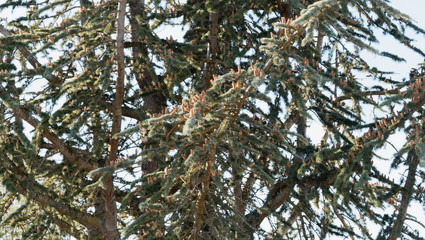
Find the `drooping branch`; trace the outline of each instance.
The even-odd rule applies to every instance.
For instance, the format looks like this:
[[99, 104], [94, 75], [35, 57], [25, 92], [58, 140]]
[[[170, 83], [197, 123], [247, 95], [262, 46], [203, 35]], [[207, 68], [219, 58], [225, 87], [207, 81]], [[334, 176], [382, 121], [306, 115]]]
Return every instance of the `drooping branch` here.
[[[61, 139], [51, 132], [46, 126], [41, 129], [41, 134], [51, 142], [54, 146], [66, 159], [80, 168], [87, 171], [92, 171], [98, 167], [86, 161], [82, 161], [76, 157], [74, 153], [70, 151], [70, 150]], [[6, 90], [0, 85], [0, 95], [6, 105], [14, 111], [17, 116], [25, 121], [35, 128], [37, 129], [39, 127], [40, 123], [37, 119], [32, 116], [26, 111], [19, 106], [19, 104], [12, 100], [9, 96]]]
[[[366, 91], [361, 93], [361, 94], [363, 97], [372, 96], [383, 96], [393, 94], [398, 94], [400, 93], [400, 89], [396, 88], [398, 89], [387, 90], [381, 91]], [[351, 96], [345, 95], [347, 96], [341, 96], [335, 99], [337, 100], [334, 101], [339, 102], [350, 99], [353, 97]]]
[[[288, 198], [296, 184], [288, 178], [277, 183], [273, 187], [268, 194], [265, 204], [261, 208], [254, 210], [246, 216], [247, 221], [253, 229], [257, 229], [265, 218], [278, 209]], [[297, 125], [297, 133], [300, 137], [297, 138], [297, 148], [300, 149], [305, 145], [304, 140], [306, 136], [307, 122], [306, 117], [301, 115], [297, 110], [291, 113], [295, 118], [294, 123], [298, 124]], [[297, 151], [294, 157], [294, 164], [299, 165], [302, 161], [301, 157], [304, 155], [301, 151]], [[295, 214], [293, 221], [294, 222], [299, 214]]]
[[[101, 228], [100, 224], [100, 220], [92, 216], [87, 213], [81, 212], [67, 205], [60, 203], [56, 201], [52, 198], [45, 195], [39, 191], [31, 188], [31, 198], [38, 203], [41, 207], [52, 207], [60, 214], [68, 216], [72, 218], [73, 220], [78, 222], [88, 228], [94, 227], [100, 230]], [[28, 195], [29, 190], [23, 186], [26, 184], [16, 184], [16, 188], [19, 193], [23, 195]]]
[[[30, 198], [38, 204], [43, 207], [52, 207], [60, 214], [70, 217], [70, 218], [88, 228], [95, 228], [101, 231], [100, 219], [97, 218], [88, 213], [82, 212], [76, 209], [64, 204], [57, 201], [56, 199], [41, 192], [38, 187], [34, 187], [29, 190], [28, 185], [24, 182], [28, 180], [28, 175], [20, 168], [7, 156], [3, 155], [2, 157], [3, 163], [7, 165], [9, 169], [13, 172], [16, 179], [14, 182], [16, 188], [19, 193], [25, 196], [29, 194]], [[32, 183], [36, 185], [40, 185], [36, 182]]]
[[[257, 209], [255, 209], [245, 216], [246, 220], [248, 224], [248, 229], [254, 230], [258, 228], [264, 219], [281, 206], [287, 199], [295, 186], [295, 183], [289, 179], [285, 179], [276, 183], [268, 194], [267, 198], [265, 202], [262, 206]], [[281, 51], [285, 51], [291, 44], [294, 40], [304, 32], [308, 25], [307, 23], [300, 27], [298, 25], [298, 30], [293, 33], [288, 39], [280, 48]], [[306, 124], [306, 120], [304, 116], [299, 116], [299, 114], [295, 114], [295, 118], [294, 122], [296, 122], [298, 126], [298, 132], [301, 136], [305, 136]], [[266, 62], [263, 67], [262, 71], [265, 72], [272, 66], [275, 57], [270, 57]], [[321, 12], [318, 17], [319, 18], [323, 13], [327, 11], [330, 7], [325, 7]], [[299, 144], [303, 141], [299, 139]], [[298, 156], [300, 154], [295, 154]]]
[[223, 134], [228, 128], [231, 123], [235, 121], [235, 120], [239, 115], [241, 111], [244, 104], [250, 95], [254, 88], [252, 85], [250, 85], [236, 106], [235, 110], [228, 119], [226, 119], [219, 125], [218, 130], [216, 134], [216, 142], [212, 145], [208, 156], [208, 160], [205, 174], [203, 178], [202, 186], [202, 190], [198, 199], [197, 206], [197, 212], [195, 218], [194, 238], [199, 240], [200, 229], [202, 222], [204, 207], [204, 202], [209, 190], [211, 170], [214, 165], [215, 160], [216, 156], [216, 150]]
[[[343, 225], [345, 229], [350, 230], [352, 230], [345, 221], [344, 218], [339, 212], [336, 206], [334, 205], [332, 205], [332, 207], [334, 211], [334, 212], [340, 221]], [[350, 239], [354, 240], [354, 237], [351, 231], [350, 233], [349, 231]]]
[[[40, 72], [44, 72], [44, 67], [27, 48], [23, 47], [18, 47], [18, 49], [22, 56], [30, 63], [33, 68], [37, 70], [41, 68]], [[49, 75], [46, 77], [47, 76], [43, 76], [49, 81], [50, 85], [58, 87], [61, 83], [60, 79], [53, 75]], [[12, 34], [10, 31], [1, 24], [0, 25], [0, 33], [6, 37], [10, 37]]]

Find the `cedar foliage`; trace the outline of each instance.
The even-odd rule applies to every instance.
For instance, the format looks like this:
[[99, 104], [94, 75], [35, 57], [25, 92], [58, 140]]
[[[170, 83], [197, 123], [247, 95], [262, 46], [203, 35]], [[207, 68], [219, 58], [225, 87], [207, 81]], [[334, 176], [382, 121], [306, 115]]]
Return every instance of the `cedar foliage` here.
[[[419, 165], [425, 163], [423, 124], [424, 86], [421, 68], [412, 71], [408, 80], [394, 81], [384, 72], [369, 65], [359, 52], [368, 51], [400, 62], [405, 60], [389, 51], [381, 52], [368, 43], [378, 43], [375, 33], [382, 30], [421, 55], [425, 55], [404, 32], [408, 27], [421, 34], [425, 33], [406, 16], [383, 0], [330, 0], [242, 1], [238, 0], [206, 1], [122, 1], [8, 0], [0, 5], [0, 13], [25, 10], [25, 16], [12, 15], [0, 24], [0, 100], [0, 119], [1, 237], [5, 239], [52, 239], [69, 236], [79, 239], [116, 239], [133, 237], [145, 239], [250, 239], [255, 237], [274, 239], [321, 239], [338, 236], [354, 239], [391, 239], [404, 238], [421, 239], [412, 216], [407, 215], [410, 201], [424, 202], [423, 186], [424, 172]], [[406, 142], [385, 164], [403, 174], [399, 180], [380, 170], [378, 150], [391, 145], [390, 136], [405, 132]], [[158, 35], [165, 26], [185, 26], [183, 41]], [[322, 126], [323, 139], [317, 144], [309, 138], [317, 129], [308, 126], [313, 123]], [[369, 223], [375, 223], [381, 228], [377, 234], [371, 235]], [[357, 78], [359, 74], [370, 74], [372, 84]]]

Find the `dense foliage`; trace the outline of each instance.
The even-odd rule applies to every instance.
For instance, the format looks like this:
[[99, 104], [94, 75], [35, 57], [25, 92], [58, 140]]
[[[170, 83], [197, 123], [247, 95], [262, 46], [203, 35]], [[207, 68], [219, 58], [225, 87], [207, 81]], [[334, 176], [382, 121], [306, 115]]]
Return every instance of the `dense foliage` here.
[[[419, 54], [425, 55], [405, 33], [406, 28], [425, 34], [410, 18], [390, 6], [386, 0], [248, 0], [199, 1], [89, 0], [5, 0], [0, 6], [0, 12], [8, 16], [0, 24], [0, 178], [2, 182], [0, 200], [0, 238], [5, 239], [52, 239], [69, 236], [79, 239], [119, 239], [124, 238], [157, 239], [321, 239], [338, 236], [354, 239], [420, 239], [418, 220], [407, 209], [412, 201], [424, 203], [423, 185], [425, 173], [419, 164], [425, 164], [424, 121], [424, 81], [420, 69], [412, 71], [409, 79], [394, 81], [386, 73], [370, 66], [360, 53], [365, 50], [398, 61], [405, 60], [388, 50], [383, 52], [374, 48], [372, 43], [378, 43], [376, 32], [384, 32]], [[391, 159], [380, 160], [379, 149], [393, 147], [393, 134], [407, 138]], [[396, 178], [388, 176], [383, 165], [402, 175]], [[310, 136], [322, 134], [321, 142], [314, 142]], [[368, 83], [355, 76], [369, 75]]]

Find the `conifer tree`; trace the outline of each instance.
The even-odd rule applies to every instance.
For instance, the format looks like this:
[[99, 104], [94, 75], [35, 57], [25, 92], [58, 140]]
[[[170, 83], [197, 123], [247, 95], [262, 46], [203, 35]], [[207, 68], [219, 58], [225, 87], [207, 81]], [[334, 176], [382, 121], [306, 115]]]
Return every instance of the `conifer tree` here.
[[[70, 1], [6, 0], [0, 7], [0, 12], [9, 16], [0, 23], [0, 174], [1, 184], [0, 207], [0, 238], [5, 239], [55, 239], [68, 236], [78, 239], [264, 239], [322, 239], [340, 236], [352, 239], [421, 239], [416, 218], [409, 211], [410, 202], [424, 204], [425, 148], [423, 129], [424, 84], [422, 67], [411, 71], [409, 79], [392, 80], [388, 73], [371, 66], [361, 53], [366, 51], [398, 61], [404, 61], [403, 57], [373, 47], [378, 41], [375, 33], [382, 31], [417, 53], [425, 55], [405, 33], [407, 28], [425, 34], [409, 17], [395, 9], [386, 0], [311, 0], [243, 1], [239, 0], [203, 1], [86, 0]], [[379, 149], [395, 147], [395, 156], [381, 162]], [[393, 134], [407, 137], [402, 148], [396, 148], [391, 141]], [[178, 38], [172, 30], [165, 38], [160, 35], [175, 26], [182, 27], [183, 38]], [[400, 178], [389, 177], [378, 162], [401, 174]], [[324, 134], [320, 142], [311, 141], [311, 135]], [[370, 74], [369, 83], [356, 76]], [[368, 227], [373, 223], [379, 227], [375, 234]]]

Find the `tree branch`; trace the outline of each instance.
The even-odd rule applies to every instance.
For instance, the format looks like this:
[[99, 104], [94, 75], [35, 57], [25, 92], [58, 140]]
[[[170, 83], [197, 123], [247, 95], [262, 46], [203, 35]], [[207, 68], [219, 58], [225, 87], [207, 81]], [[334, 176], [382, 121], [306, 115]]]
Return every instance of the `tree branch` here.
[[[39, 68], [41, 68], [41, 72], [44, 72], [45, 67], [33, 56], [27, 48], [23, 47], [18, 47], [18, 49], [21, 54], [31, 65], [35, 70], [40, 71]], [[56, 86], [56, 87], [60, 86], [61, 82], [61, 79], [57, 78], [57, 77], [53, 75], [49, 77], [45, 77], [49, 82], [52, 86]], [[1, 24], [0, 25], [0, 33], [7, 37], [9, 37], [13, 35], [12, 33]]]
[[[343, 225], [345, 229], [352, 231], [352, 230], [346, 223], [342, 215], [340, 215], [337, 208], [332, 204], [332, 209], [333, 207], [334, 212]], [[353, 234], [350, 232], [349, 231], [350, 239], [354, 240]]]
[[267, 199], [263, 206], [250, 212], [250, 213], [246, 215], [246, 221], [249, 225], [249, 228], [255, 230], [259, 227], [263, 220], [273, 212], [279, 208], [287, 199], [294, 188], [295, 184], [285, 179], [275, 184], [272, 190], [268, 194]]
[[211, 170], [213, 165], [214, 165], [216, 150], [217, 146], [214, 144], [211, 148], [206, 171], [203, 178], [202, 185], [202, 191], [199, 197], [197, 204], [197, 210], [195, 220], [194, 239], [197, 240], [199, 239], [200, 232], [204, 210], [204, 202], [209, 190], [210, 180]]
[[[120, 138], [113, 136], [121, 131], [122, 109], [124, 94], [125, 69], [124, 56], [124, 41], [126, 8], [127, 0], [120, 0], [118, 4], [117, 21], [117, 37], [116, 41], [117, 53], [117, 79], [115, 89], [115, 95], [112, 112], [112, 124], [111, 137], [108, 155], [104, 166], [113, 166], [117, 156], [119, 143], [119, 139]], [[117, 227], [117, 211], [112, 174], [109, 174], [104, 181], [104, 187], [102, 190], [102, 195], [104, 200], [105, 208], [104, 216], [105, 232], [102, 232], [106, 240], [107, 239], [114, 240], [121, 239]]]
[[67, 222], [53, 215], [51, 215], [49, 216], [58, 227], [63, 231], [70, 235], [76, 239], [81, 239], [83, 235], [84, 236], [82, 232], [81, 232], [73, 226]]
[[289, 217], [287, 221], [283, 223], [286, 225], [283, 228], [281, 232], [282, 235], [286, 235], [289, 230], [291, 229], [293, 224], [299, 215], [300, 214], [300, 210], [297, 208], [295, 208], [295, 209]]
[[411, 221], [419, 225], [423, 228], [425, 229], [425, 224], [422, 223], [417, 220], [412, 218], [406, 217], [405, 220]]
[[121, 131], [122, 111], [124, 92], [125, 71], [124, 54], [124, 34], [125, 28], [124, 24], [125, 16], [125, 10], [126, 0], [120, 0], [119, 5], [117, 20], [117, 69], [117, 79], [115, 89], [115, 97], [113, 102], [112, 111], [112, 126], [110, 146], [109, 154], [107, 159], [106, 166], [112, 166], [116, 158], [117, 152], [118, 150], [119, 138], [113, 136]]
[[[69, 217], [73, 220], [79, 223], [88, 228], [95, 228], [101, 230], [100, 219], [93, 216], [88, 213], [82, 212], [69, 206], [64, 204], [57, 201], [53, 198], [45, 195], [36, 187], [31, 188], [31, 190], [27, 190], [28, 184], [24, 183], [28, 180], [28, 174], [27, 174], [13, 162], [10, 158], [3, 154], [3, 163], [8, 165], [9, 170], [13, 172], [16, 178], [15, 182], [15, 186], [18, 192], [24, 196], [28, 196], [35, 201], [41, 206], [46, 207], [51, 207], [55, 209], [58, 213]], [[35, 180], [32, 184], [39, 185]]]
[[408, 207], [411, 197], [413, 190], [413, 189], [415, 182], [415, 177], [419, 160], [418, 156], [414, 153], [410, 153], [414, 156], [412, 156], [412, 160], [409, 167], [408, 174], [404, 187], [402, 190], [402, 197], [397, 218], [393, 225], [393, 228], [389, 238], [387, 239], [394, 240], [398, 239], [402, 231], [404, 222], [406, 218]]
[[[54, 146], [66, 159], [80, 168], [87, 171], [91, 171], [97, 168], [97, 166], [91, 164], [85, 161], [80, 161], [65, 145], [62, 140], [50, 131], [46, 126], [41, 129], [41, 134], [51, 142]], [[6, 106], [13, 110], [17, 116], [25, 121], [35, 128], [37, 129], [40, 124], [38, 120], [33, 117], [26, 111], [19, 106], [19, 104], [12, 100], [9, 96], [6, 90], [0, 85], [0, 97], [3, 99]]]
[[23, 195], [28, 195], [29, 191], [32, 199], [36, 201], [40, 206], [47, 207], [52, 207], [60, 214], [68, 216], [72, 219], [80, 223], [88, 228], [92, 228], [94, 225], [96, 229], [101, 229], [100, 223], [100, 219], [92, 216], [87, 213], [81, 212], [67, 205], [60, 203], [49, 197], [44, 195], [40, 192], [35, 189], [29, 190], [22, 186], [24, 184], [16, 184], [16, 188], [19, 193]]
[[[363, 97], [372, 96], [379, 96], [393, 94], [398, 94], [400, 93], [400, 89], [396, 88], [398, 89], [389, 90], [379, 91], [366, 91], [361, 93], [361, 94]], [[335, 99], [337, 100], [334, 101], [339, 102], [350, 99], [353, 97], [351, 96], [345, 95], [347, 96], [341, 96]]]

